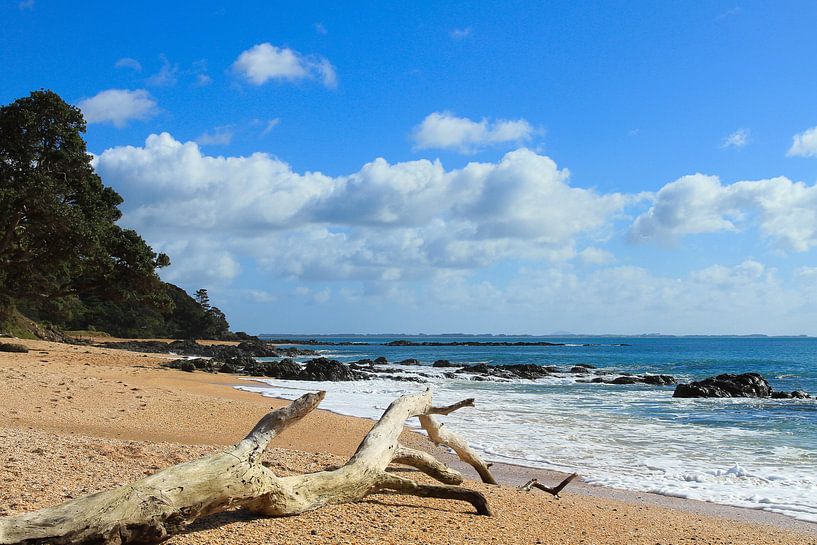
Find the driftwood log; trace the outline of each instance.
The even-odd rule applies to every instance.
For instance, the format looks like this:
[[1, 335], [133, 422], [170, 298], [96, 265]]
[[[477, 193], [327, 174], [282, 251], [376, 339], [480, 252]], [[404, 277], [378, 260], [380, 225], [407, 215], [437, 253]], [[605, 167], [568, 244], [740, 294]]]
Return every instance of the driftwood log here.
[[[432, 415], [446, 415], [462, 407], [473, 406], [473, 398], [447, 407], [433, 407], [431, 391], [401, 397], [392, 403], [364, 439], [351, 459], [341, 468], [302, 475], [279, 477], [261, 463], [262, 454], [272, 438], [316, 408], [324, 396], [324, 392], [310, 393], [264, 416], [241, 442], [219, 453], [168, 468], [133, 484], [67, 501], [56, 506], [0, 519], [0, 544], [92, 544], [157, 543], [180, 531], [201, 517], [240, 506], [262, 516], [294, 515], [332, 504], [354, 502], [374, 493], [393, 493], [470, 502], [480, 515], [491, 515], [487, 501], [480, 492], [459, 486], [463, 477], [427, 453], [405, 447], [398, 442], [405, 420], [419, 416], [421, 424], [435, 443], [449, 446], [466, 462], [473, 466], [486, 482], [495, 483], [486, 463], [456, 434], [444, 428]], [[386, 471], [391, 462], [412, 466], [445, 484], [435, 485], [424, 484]]]

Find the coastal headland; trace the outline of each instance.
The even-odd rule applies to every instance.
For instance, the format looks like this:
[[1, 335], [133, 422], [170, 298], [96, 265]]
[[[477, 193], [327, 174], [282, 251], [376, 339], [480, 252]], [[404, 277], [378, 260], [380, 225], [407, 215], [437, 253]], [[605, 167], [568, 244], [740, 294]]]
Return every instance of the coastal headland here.
[[[102, 347], [15, 339], [29, 348], [29, 353], [0, 353], [0, 499], [0, 516], [41, 508], [69, 499], [130, 482], [165, 467], [207, 454], [238, 441], [267, 410], [287, 403], [232, 388], [245, 379], [225, 374], [187, 373], [160, 366], [173, 357]], [[756, 511], [720, 507], [699, 502], [571, 484], [558, 500], [540, 492], [522, 492], [516, 487], [532, 476], [549, 483], [559, 478], [551, 473], [511, 466], [495, 466], [502, 486], [490, 486], [472, 481], [467, 485], [484, 492], [493, 509], [494, 517], [478, 517], [469, 505], [459, 502], [377, 494], [360, 503], [328, 507], [296, 517], [258, 518], [236, 511], [205, 518], [168, 543], [368, 543], [431, 544], [468, 543], [524, 544], [543, 543], [642, 544], [710, 543], [817, 544], [817, 525]], [[345, 461], [371, 426], [370, 421], [317, 410], [275, 439], [267, 457], [270, 467], [280, 474], [316, 471]], [[424, 437], [406, 430], [403, 440], [415, 448], [435, 449]], [[419, 386], [407, 384], [406, 392]]]

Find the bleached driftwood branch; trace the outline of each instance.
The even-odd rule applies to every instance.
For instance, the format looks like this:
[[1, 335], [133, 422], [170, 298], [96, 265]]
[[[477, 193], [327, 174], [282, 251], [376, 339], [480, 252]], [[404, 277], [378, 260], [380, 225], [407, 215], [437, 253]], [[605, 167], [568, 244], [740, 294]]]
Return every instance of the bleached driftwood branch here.
[[[474, 466], [486, 482], [495, 482], [487, 466], [457, 434], [443, 428], [431, 415], [448, 414], [462, 407], [474, 405], [471, 399], [446, 407], [434, 407], [430, 390], [419, 394], [403, 396], [392, 403], [364, 439], [351, 459], [341, 468], [302, 475], [279, 477], [261, 463], [262, 454], [272, 438], [316, 408], [324, 396], [324, 392], [307, 394], [283, 408], [275, 410], [264, 416], [241, 442], [219, 453], [169, 468], [132, 484], [65, 502], [53, 507], [0, 519], [0, 544], [91, 544], [157, 543], [178, 532], [201, 517], [239, 506], [265, 516], [295, 515], [331, 504], [355, 502], [373, 493], [393, 493], [470, 502], [480, 515], [491, 515], [486, 499], [480, 492], [458, 486], [463, 480], [459, 473], [447, 467], [429, 454], [402, 446], [397, 442], [406, 419], [417, 415], [435, 443], [447, 445], [456, 451], [462, 460]], [[386, 471], [391, 462], [412, 466], [445, 484], [439, 485], [422, 484]]]

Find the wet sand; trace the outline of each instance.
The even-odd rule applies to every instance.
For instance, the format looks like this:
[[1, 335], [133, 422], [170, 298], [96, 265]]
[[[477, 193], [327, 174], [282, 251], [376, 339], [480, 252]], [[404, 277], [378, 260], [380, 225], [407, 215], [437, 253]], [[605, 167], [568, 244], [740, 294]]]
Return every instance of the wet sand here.
[[[0, 516], [43, 507], [63, 500], [131, 481], [167, 466], [200, 456], [240, 440], [265, 412], [286, 402], [235, 390], [231, 386], [241, 381], [238, 377], [174, 371], [159, 367], [165, 356], [35, 341], [20, 341], [32, 350], [27, 354], [0, 353]], [[494, 517], [477, 517], [469, 505], [453, 501], [420, 499], [403, 496], [375, 495], [360, 503], [325, 508], [299, 516], [276, 519], [255, 518], [238, 511], [206, 518], [169, 543], [389, 543], [402, 544], [493, 543], [502, 544], [561, 543], [614, 544], [700, 543], [817, 544], [817, 526], [762, 512], [571, 483], [559, 501], [540, 491], [522, 492], [515, 487], [534, 475], [549, 483], [558, 481], [558, 474], [498, 464], [494, 469], [503, 486], [487, 486], [469, 480], [466, 485], [484, 491], [495, 513]], [[345, 461], [371, 426], [371, 421], [316, 411], [275, 439], [266, 457], [278, 473], [313, 471]], [[417, 434], [407, 431], [402, 440], [446, 457]]]

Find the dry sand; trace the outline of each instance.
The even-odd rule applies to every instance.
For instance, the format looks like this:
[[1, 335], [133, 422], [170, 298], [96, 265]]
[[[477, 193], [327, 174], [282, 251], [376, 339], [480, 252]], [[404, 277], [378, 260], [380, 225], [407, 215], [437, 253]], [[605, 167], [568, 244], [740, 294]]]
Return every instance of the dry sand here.
[[[270, 407], [284, 403], [232, 389], [237, 377], [160, 369], [161, 356], [37, 341], [21, 341], [33, 350], [27, 354], [0, 353], [0, 516], [43, 507], [63, 500], [129, 482], [161, 468], [202, 455], [239, 440]], [[526, 493], [509, 486], [492, 487], [468, 481], [486, 494], [496, 517], [477, 517], [470, 506], [459, 502], [378, 495], [356, 504], [328, 507], [301, 516], [275, 519], [254, 518], [237, 511], [206, 518], [168, 543], [288, 543], [338, 543], [449, 544], [468, 543], [523, 544], [546, 543], [583, 544], [817, 544], [817, 524], [789, 524], [745, 510], [714, 509], [703, 503], [651, 498], [648, 494], [619, 493], [581, 485], [569, 486], [560, 501], [537, 491]], [[266, 457], [278, 473], [313, 471], [346, 461], [372, 423], [317, 410], [276, 439]], [[497, 470], [507, 481], [516, 482], [533, 473], [529, 470], [505, 466]], [[418, 447], [424, 439], [408, 431], [403, 439]], [[774, 524], [736, 521], [740, 517]]]

